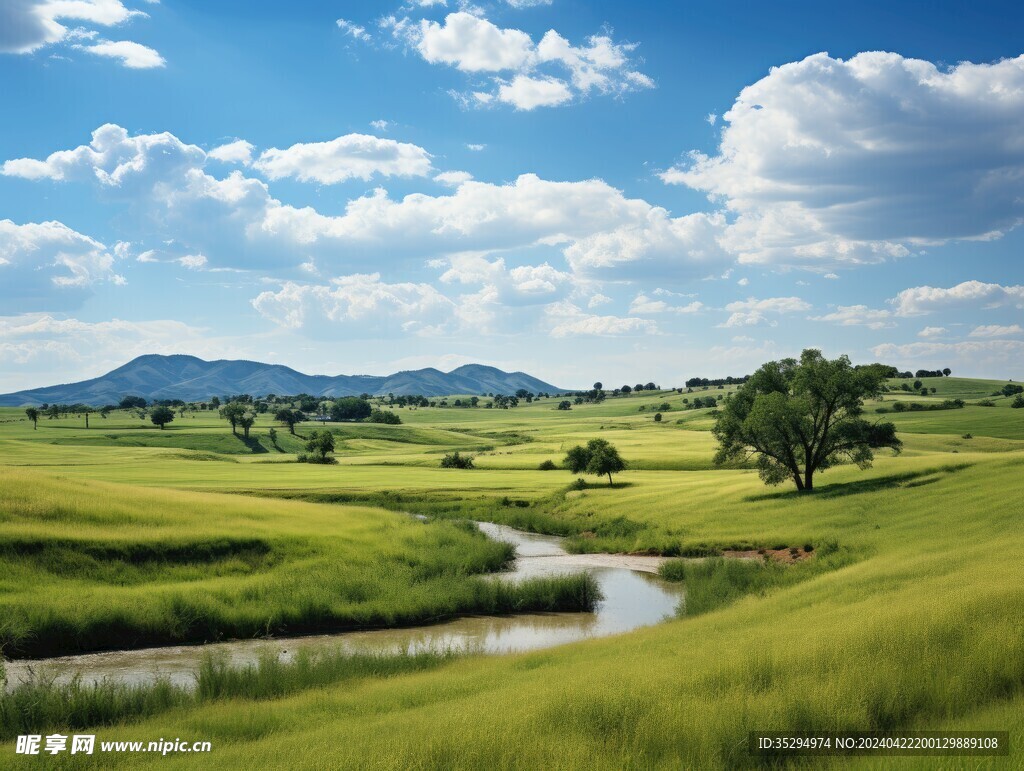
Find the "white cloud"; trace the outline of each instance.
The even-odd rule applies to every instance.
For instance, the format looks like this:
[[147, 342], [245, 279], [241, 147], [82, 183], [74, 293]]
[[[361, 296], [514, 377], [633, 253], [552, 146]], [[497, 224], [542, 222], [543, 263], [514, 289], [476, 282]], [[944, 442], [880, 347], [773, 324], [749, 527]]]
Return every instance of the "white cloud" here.
[[310, 285], [286, 282], [276, 291], [263, 292], [252, 301], [253, 307], [263, 316], [281, 327], [297, 329], [324, 322], [358, 327], [367, 332], [382, 334], [405, 333], [436, 334], [457, 319], [457, 307], [453, 302], [428, 284], [408, 282], [390, 284], [381, 281], [379, 273], [350, 275], [333, 279], [328, 285]]
[[644, 315], [666, 313], [689, 314], [698, 312], [705, 306], [699, 301], [694, 301], [682, 306], [674, 306], [662, 300], [655, 300], [643, 293], [639, 293], [632, 301], [628, 313], [633, 314]]
[[703, 191], [727, 207], [734, 219], [723, 243], [744, 262], [812, 266], [882, 261], [926, 244], [997, 237], [1024, 219], [1024, 203], [1019, 182], [1024, 172], [1024, 143], [1018, 142], [1018, 128], [1024, 121], [1024, 57], [987, 64], [963, 63], [942, 71], [930, 63], [872, 51], [845, 61], [820, 54], [773, 69], [766, 77], [743, 90], [726, 116], [719, 152], [714, 158], [694, 153], [690, 163], [664, 172], [662, 179]]
[[255, 147], [247, 141], [243, 140], [238, 140], [221, 145], [211, 150], [207, 155], [210, 158], [226, 163], [236, 163], [245, 166], [249, 166], [252, 162], [252, 158]]
[[[499, 252], [530, 247], [560, 249], [574, 272], [581, 277], [635, 281], [652, 276], [677, 281], [715, 269], [730, 258], [717, 242], [726, 223], [722, 215], [695, 214], [674, 218], [664, 209], [630, 197], [599, 179], [553, 182], [528, 173], [504, 185], [467, 180], [447, 194], [435, 196], [416, 193], [396, 200], [381, 189], [347, 202], [341, 214], [327, 215], [311, 207], [292, 207], [273, 197], [268, 184], [236, 170], [221, 179], [207, 172], [205, 151], [168, 133], [131, 136], [121, 127], [108, 124], [94, 131], [91, 144], [53, 153], [43, 160], [25, 158], [6, 161], [2, 173], [32, 179], [94, 181], [108, 198], [131, 205], [138, 233], [122, 232], [122, 240], [149, 241], [139, 248], [156, 247], [156, 240], [174, 240], [181, 252], [204, 254], [215, 267], [293, 268], [312, 259], [329, 275], [373, 271], [385, 253], [398, 267], [413, 259], [425, 260], [463, 252]], [[289, 174], [325, 182], [350, 176], [422, 171], [430, 162], [422, 148], [371, 138], [382, 154], [369, 160], [336, 151], [330, 142], [265, 153], [258, 163], [273, 176]]]
[[926, 326], [916, 334], [917, 336], [923, 338], [934, 338], [941, 337], [949, 331], [944, 327]]
[[463, 72], [496, 72], [506, 70], [518, 70], [529, 65], [533, 57], [534, 44], [529, 35], [519, 30], [511, 29], [501, 29], [489, 21], [466, 12], [459, 11], [448, 15], [443, 25], [429, 20], [421, 20], [415, 47], [426, 62], [452, 65]]
[[872, 329], [879, 329], [892, 327], [896, 324], [891, 320], [892, 312], [885, 310], [871, 309], [864, 305], [856, 305], [852, 306], [839, 306], [834, 312], [820, 316], [812, 317], [808, 320], [834, 323], [844, 326], [866, 326]]
[[798, 312], [810, 310], [811, 305], [797, 297], [778, 297], [761, 299], [752, 298], [742, 301], [736, 301], [726, 305], [724, 309], [731, 313], [728, 319], [719, 326], [727, 328], [764, 325], [774, 326], [778, 323], [765, 314], [781, 314]]
[[714, 126], [716, 125], [719, 116], [713, 112], [706, 115], [705, 120], [709, 125]]
[[983, 325], [975, 327], [969, 334], [969, 337], [976, 338], [983, 338], [1006, 337], [1018, 335], [1024, 333], [1024, 329], [1018, 324], [1010, 325]]
[[748, 286], [750, 282], [748, 278], [744, 277], [737, 280], [737, 285], [744, 287]]
[[529, 111], [539, 107], [546, 107], [555, 106], [570, 101], [573, 97], [568, 85], [564, 81], [550, 77], [532, 77], [524, 75], [518, 75], [509, 83], [500, 85], [498, 91], [498, 100], [514, 106], [520, 110]]
[[[72, 40], [92, 39], [97, 36], [96, 31], [77, 28], [71, 31], [59, 21], [71, 21], [108, 27], [120, 25], [134, 18], [148, 16], [144, 12], [129, 9], [119, 0], [5, 0], [0, 6], [0, 53], [28, 54], [49, 46]], [[103, 41], [91, 45], [76, 45], [75, 47], [97, 55], [120, 59], [125, 66], [133, 68], [164, 67], [164, 60], [157, 51], [132, 41]]]
[[451, 256], [447, 261], [448, 268], [439, 279], [444, 283], [482, 286], [489, 295], [492, 302], [510, 306], [518, 306], [550, 302], [565, 294], [573, 286], [573, 277], [570, 273], [556, 269], [546, 262], [539, 265], [525, 265], [508, 268], [504, 259], [489, 260], [481, 255], [469, 253]]
[[631, 91], [654, 88], [651, 78], [635, 69], [630, 57], [636, 46], [628, 43], [617, 43], [606, 35], [593, 35], [582, 45], [574, 45], [555, 30], [550, 30], [536, 43], [527, 32], [512, 28], [502, 28], [483, 17], [481, 9], [464, 8], [446, 16], [443, 23], [422, 18], [418, 24], [407, 18], [388, 17], [384, 22], [394, 36], [414, 49], [429, 63], [448, 65], [466, 73], [491, 75], [491, 88], [474, 88], [468, 95], [453, 92], [464, 104], [482, 106], [500, 102], [525, 110], [562, 105], [593, 92], [621, 95]]
[[385, 131], [393, 125], [389, 120], [380, 119], [369, 122], [371, 126], [379, 131]]
[[474, 152], [478, 152], [482, 151], [486, 148], [485, 144], [472, 143], [468, 143], [464, 146], [469, 150]]
[[442, 172], [434, 176], [434, 181], [440, 184], [452, 187], [457, 187], [465, 182], [473, 180], [473, 175], [464, 171], [449, 171]]
[[123, 66], [132, 69], [140, 69], [163, 68], [166, 63], [165, 59], [155, 50], [147, 46], [131, 41], [109, 41], [103, 40], [91, 45], [76, 45], [75, 48], [98, 56], [119, 59]]
[[126, 280], [114, 270], [115, 259], [103, 244], [56, 221], [19, 225], [8, 219], [0, 220], [0, 297], [6, 310], [49, 310], [75, 306], [83, 300], [90, 286], [101, 283], [123, 284]]
[[519, 9], [548, 5], [552, 4], [553, 0], [505, 0], [506, 3], [514, 8]]
[[369, 181], [374, 175], [407, 177], [428, 175], [432, 169], [429, 153], [417, 145], [361, 134], [348, 134], [327, 142], [297, 143], [284, 150], [273, 148], [263, 152], [253, 166], [272, 179], [291, 177], [305, 182], [313, 181], [325, 184], [334, 184], [356, 178]]
[[1024, 286], [1018, 285], [1006, 286], [972, 280], [947, 288], [923, 286], [909, 288], [900, 292], [890, 302], [898, 316], [914, 316], [953, 309], [974, 308], [984, 309], [1010, 305], [1019, 308], [1024, 307]]
[[562, 301], [549, 306], [546, 313], [546, 322], [550, 327], [549, 335], [556, 338], [580, 336], [614, 336], [648, 334], [655, 334], [658, 330], [656, 323], [652, 321], [634, 317], [603, 316], [588, 314], [569, 301]]
[[1024, 340], [970, 340], [955, 343], [921, 342], [906, 344], [882, 344], [871, 349], [873, 354], [880, 360], [892, 362], [901, 362], [905, 360], [919, 361], [929, 364], [929, 369], [936, 366], [949, 366], [954, 372], [965, 376], [1004, 377], [1020, 378], [1024, 373]]
[[372, 36], [368, 33], [364, 27], [339, 17], [336, 21], [337, 27], [341, 30], [343, 34], [347, 35], [358, 41], [366, 42], [372, 39]]
[[588, 301], [587, 307], [591, 309], [612, 302], [612, 298], [600, 293], [598, 293], [591, 296]]

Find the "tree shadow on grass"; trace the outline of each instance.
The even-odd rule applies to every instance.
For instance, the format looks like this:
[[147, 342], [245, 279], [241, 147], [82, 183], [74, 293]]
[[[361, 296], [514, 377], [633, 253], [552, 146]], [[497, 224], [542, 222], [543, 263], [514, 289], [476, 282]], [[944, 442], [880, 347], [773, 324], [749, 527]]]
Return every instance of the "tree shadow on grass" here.
[[892, 489], [919, 487], [935, 483], [944, 477], [959, 472], [973, 465], [968, 463], [951, 464], [936, 468], [844, 483], [839, 483], [818, 487], [810, 492], [793, 489], [780, 492], [766, 493], [745, 497], [744, 500], [750, 502], [768, 500], [790, 499], [807, 497], [822, 498], [833, 498]]
[[238, 440], [247, 446], [252, 454], [265, 454], [269, 452], [259, 441], [259, 440], [253, 437], [246, 438], [238, 435]]

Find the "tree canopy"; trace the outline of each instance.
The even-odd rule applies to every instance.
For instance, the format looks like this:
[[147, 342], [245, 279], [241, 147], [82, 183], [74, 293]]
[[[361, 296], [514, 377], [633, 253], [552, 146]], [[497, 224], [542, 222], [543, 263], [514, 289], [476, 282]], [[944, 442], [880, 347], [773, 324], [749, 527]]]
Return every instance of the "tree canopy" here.
[[762, 480], [770, 486], [792, 478], [798, 490], [812, 490], [814, 474], [846, 461], [865, 469], [872, 464], [875, 449], [887, 447], [899, 454], [902, 446], [892, 423], [870, 422], [863, 418], [863, 400], [880, 394], [886, 375], [882, 368], [872, 365], [854, 368], [846, 356], [827, 361], [817, 349], [806, 349], [798, 361], [791, 358], [763, 364], [746, 383], [721, 405], [713, 432], [720, 445], [714, 461], [718, 464], [755, 457]]
[[619, 454], [616, 448], [604, 439], [591, 439], [586, 446], [579, 445], [569, 450], [563, 462], [566, 467], [574, 473], [589, 473], [601, 476], [608, 475], [610, 487], [613, 481], [612, 474], [625, 470], [626, 464]]
[[166, 424], [174, 421], [174, 412], [169, 407], [163, 406], [157, 406], [151, 410], [150, 415], [151, 422], [162, 430]]

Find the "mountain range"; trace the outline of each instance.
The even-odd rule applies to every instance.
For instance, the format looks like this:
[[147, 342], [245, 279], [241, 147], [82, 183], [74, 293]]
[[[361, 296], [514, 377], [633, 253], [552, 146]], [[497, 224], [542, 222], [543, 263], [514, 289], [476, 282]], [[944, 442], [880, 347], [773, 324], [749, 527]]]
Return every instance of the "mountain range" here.
[[506, 372], [493, 367], [474, 364], [463, 365], [447, 373], [434, 368], [398, 372], [388, 376], [348, 375], [307, 375], [285, 366], [242, 360], [224, 360], [208, 361], [188, 355], [152, 355], [141, 356], [102, 376], [80, 382], [25, 390], [0, 396], [0, 406], [38, 405], [44, 403], [80, 403], [94, 405], [115, 404], [128, 394], [148, 399], [180, 399], [186, 401], [202, 401], [211, 397], [246, 393], [255, 396], [271, 394], [290, 395], [302, 393], [326, 397], [337, 397], [363, 394], [417, 394], [425, 396], [492, 393], [511, 394], [522, 388], [532, 392], [560, 392], [564, 390], [521, 372]]

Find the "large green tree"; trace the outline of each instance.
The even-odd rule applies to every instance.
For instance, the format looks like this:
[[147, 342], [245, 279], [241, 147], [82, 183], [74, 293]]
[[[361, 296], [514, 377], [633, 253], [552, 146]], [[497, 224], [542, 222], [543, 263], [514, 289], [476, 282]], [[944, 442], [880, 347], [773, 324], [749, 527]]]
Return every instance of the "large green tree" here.
[[29, 420], [33, 422], [34, 431], [37, 429], [37, 425], [40, 415], [39, 410], [33, 407], [29, 407], [25, 409], [25, 413]]
[[229, 402], [221, 411], [222, 416], [231, 424], [233, 434], [237, 434], [236, 428], [241, 420], [245, 415], [247, 411], [246, 407], [243, 403], [237, 402]]
[[622, 471], [626, 468], [626, 463], [620, 456], [616, 448], [604, 439], [591, 439], [586, 446], [579, 445], [569, 450], [563, 462], [566, 468], [575, 473], [589, 473], [601, 476], [607, 475], [609, 479], [609, 486], [613, 483], [612, 474]]
[[157, 406], [151, 410], [150, 415], [151, 422], [162, 430], [166, 424], [174, 421], [174, 412], [169, 408], [165, 406]]
[[843, 462], [852, 462], [862, 469], [871, 466], [875, 449], [887, 447], [898, 453], [903, 448], [891, 422], [868, 422], [862, 417], [864, 400], [881, 394], [885, 378], [884, 368], [877, 365], [854, 367], [846, 356], [828, 361], [817, 349], [804, 350], [799, 361], [790, 358], [766, 363], [731, 397], [722, 404], [713, 431], [720, 445], [714, 461], [719, 464], [754, 457], [762, 479], [771, 486], [791, 478], [799, 491], [813, 490], [814, 474]]

